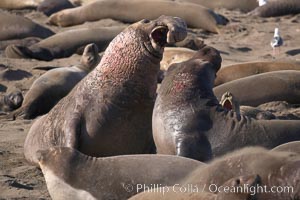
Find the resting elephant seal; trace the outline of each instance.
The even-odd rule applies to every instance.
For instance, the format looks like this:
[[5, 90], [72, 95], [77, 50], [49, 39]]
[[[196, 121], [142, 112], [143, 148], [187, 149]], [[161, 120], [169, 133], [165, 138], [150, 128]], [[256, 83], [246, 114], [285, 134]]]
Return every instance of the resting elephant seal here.
[[291, 152], [295, 153], [300, 154], [300, 141], [295, 141], [291, 142], [285, 143], [276, 147], [271, 150], [273, 151], [284, 151]]
[[247, 63], [243, 63], [226, 66], [223, 67], [218, 71], [217, 76], [215, 82], [215, 86], [216, 86], [238, 79], [246, 77], [263, 73], [275, 71], [290, 70], [300, 70], [300, 62], [249, 62]]
[[90, 44], [86, 46], [79, 65], [77, 65], [70, 67], [63, 67], [50, 70], [45, 73], [34, 81], [28, 92], [26, 93], [22, 107], [7, 116], [6, 118], [15, 118], [21, 116], [25, 119], [32, 119], [36, 117], [47, 113], [64, 97], [72, 90], [74, 86], [86, 76], [89, 72], [95, 68], [100, 61], [100, 58], [98, 54], [98, 50], [96, 44]]
[[[300, 104], [300, 71], [292, 70], [284, 70], [282, 71], [268, 72], [235, 80], [218, 86], [213, 89], [216, 96], [219, 100], [223, 94], [228, 91], [234, 94], [238, 101], [241, 105], [252, 106], [257, 106], [261, 104], [273, 101], [286, 101], [290, 103], [296, 104]], [[246, 88], [247, 92], [244, 92]]]
[[46, 149], [53, 146], [63, 146], [72, 147], [80, 151], [85, 154], [97, 157], [126, 154], [153, 153], [154, 147], [151, 125], [151, 119], [156, 93], [157, 81], [157, 77], [164, 47], [168, 43], [174, 43], [182, 40], [187, 36], [186, 23], [181, 19], [176, 17], [162, 16], [157, 19], [152, 21], [146, 19], [132, 25], [127, 28], [122, 32], [110, 43], [103, 56], [99, 65], [88, 75], [64, 98], [47, 114], [35, 121], [30, 129], [25, 142], [24, 147], [25, 158], [31, 162], [37, 164], [37, 160], [35, 156], [36, 151], [42, 149]]
[[18, 108], [22, 105], [23, 100], [23, 96], [21, 92], [19, 91], [15, 91], [5, 95], [0, 95], [0, 111], [7, 112], [14, 110]]
[[272, 1], [268, 2], [262, 6], [257, 7], [257, 8], [248, 14], [253, 15], [254, 15], [262, 17], [273, 17], [287, 15], [292, 14], [296, 14], [300, 13], [300, 1], [298, 0], [275, 0], [277, 1]]
[[300, 121], [296, 120], [254, 120], [242, 115], [238, 116], [235, 112], [224, 110], [216, 98], [212, 90], [214, 83], [216, 74], [221, 64], [221, 57], [217, 50], [210, 47], [206, 47], [199, 51], [206, 52], [203, 57], [196, 54], [191, 60], [180, 63], [171, 65], [159, 89], [154, 108], [152, 122], [153, 134], [158, 153], [183, 156], [203, 161], [209, 160], [213, 157], [218, 156], [239, 148], [256, 145], [272, 148], [280, 144], [300, 139]]
[[[117, 35], [125, 28], [121, 26], [119, 27], [113, 27], [93, 28], [89, 28], [75, 29], [59, 33], [53, 36], [39, 42], [28, 47], [24, 46], [11, 45], [7, 47], [5, 51], [6, 57], [13, 58], [31, 58], [48, 61], [58, 58], [68, 57], [75, 53], [78, 49], [90, 43], [95, 43], [100, 51], [104, 51], [108, 45], [113, 39]], [[76, 35], [76, 37], [69, 37], [73, 35]]]
[[[219, 188], [230, 188], [230, 192], [221, 189], [219, 193], [203, 192], [202, 188], [198, 188], [196, 185], [192, 186], [187, 184], [186, 185], [182, 185], [170, 187], [158, 188], [155, 192], [147, 191], [138, 194], [130, 198], [129, 200], [152, 200], [156, 199], [163, 200], [245, 200], [245, 199], [249, 200], [253, 200], [257, 199], [257, 195], [251, 191], [261, 184], [261, 178], [257, 175], [244, 175], [246, 176], [241, 176], [230, 179], [220, 186]], [[239, 192], [241, 188], [245, 188], [245, 191]]]
[[[219, 186], [228, 180], [237, 176], [241, 176], [255, 174], [259, 175], [261, 178], [261, 184], [264, 188], [257, 190], [257, 199], [276, 199], [280, 200], [293, 199], [297, 199], [300, 194], [299, 182], [300, 164], [300, 158], [298, 154], [287, 152], [277, 152], [269, 151], [265, 149], [257, 147], [249, 147], [231, 153], [223, 157], [214, 160], [209, 165], [203, 166], [195, 170], [179, 183], [180, 185], [189, 184], [196, 185], [200, 188], [206, 185], [203, 191], [212, 191], [210, 185], [213, 184]], [[277, 189], [282, 192], [273, 192]], [[275, 187], [272, 191], [273, 186]]]
[[[74, 8], [61, 11], [50, 16], [49, 21], [52, 25], [66, 26], [70, 26], [83, 23], [87, 21], [93, 21], [108, 18], [130, 23], [138, 21], [145, 18], [148, 19], [154, 19], [163, 14], [167, 15], [180, 17], [185, 20], [188, 26], [196, 28], [200, 28], [215, 33], [219, 32], [217, 24], [224, 25], [229, 21], [226, 19], [218, 15], [211, 10], [198, 5], [187, 3], [169, 1], [135, 0], [104, 0], [100, 1], [96, 1], [81, 7]], [[147, 7], [147, 10], [143, 9]]]
[[150, 187], [155, 185], [159, 186], [172, 185], [185, 177], [188, 173], [206, 164], [194, 160], [180, 157], [164, 155], [128, 155], [100, 158], [93, 158], [85, 155], [74, 149], [63, 147], [57, 147], [46, 150], [38, 151], [38, 160], [46, 181], [47, 187], [51, 197], [54, 200], [69, 200], [78, 199], [107, 200], [112, 199], [125, 200], [137, 193], [142, 191], [141, 186], [146, 185]]
[[220, 8], [224, 8], [230, 10], [236, 10], [236, 9], [240, 10], [244, 12], [248, 12], [258, 7], [258, 3], [257, 0], [215, 0], [176, 0], [174, 1], [182, 2], [186, 2], [198, 4], [206, 7], [212, 9]]
[[35, 23], [29, 19], [25, 18], [26, 17], [18, 16], [16, 15], [3, 12], [0, 12], [0, 41], [4, 40], [17, 39], [21, 39], [27, 37], [35, 37], [46, 38], [54, 34], [54, 32], [47, 28]]
[[9, 9], [17, 9], [32, 8], [36, 8], [42, 0], [1, 0], [0, 3], [0, 8]]

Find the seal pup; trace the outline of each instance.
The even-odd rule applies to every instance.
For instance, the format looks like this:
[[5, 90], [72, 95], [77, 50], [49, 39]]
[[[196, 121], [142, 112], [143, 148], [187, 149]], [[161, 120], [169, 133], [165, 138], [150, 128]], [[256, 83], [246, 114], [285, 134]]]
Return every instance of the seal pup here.
[[[292, 70], [283, 70], [281, 71], [277, 71], [264, 73], [243, 78], [228, 82], [213, 88], [214, 92], [219, 100], [223, 94], [228, 91], [234, 94], [237, 99], [241, 105], [249, 106], [253, 106], [255, 107], [261, 104], [273, 101], [286, 101], [293, 104], [300, 104], [300, 71]], [[247, 92], [245, 92], [245, 88], [247, 88]]]
[[100, 61], [100, 57], [98, 54], [98, 47], [94, 44], [88, 44], [85, 48], [79, 64], [71, 67], [66, 67], [56, 68], [48, 71], [34, 81], [28, 92], [26, 93], [22, 107], [7, 116], [6, 118], [11, 118], [15, 119], [16, 117], [21, 116], [25, 119], [32, 119], [36, 117], [47, 113], [64, 97], [69, 93], [76, 84], [80, 81], [91, 71], [95, 68]]
[[49, 29], [31, 21], [30, 19], [20, 16], [3, 12], [0, 12], [0, 41], [5, 40], [16, 39], [20, 39], [28, 37], [35, 37], [46, 38], [54, 34], [54, 32]]
[[[219, 103], [213, 92], [213, 85], [215, 80], [215, 76], [221, 64], [221, 58], [219, 52], [211, 47], [204, 47], [190, 60], [180, 63], [171, 65], [159, 89], [154, 108], [152, 121], [153, 135], [157, 149], [157, 153], [183, 156], [203, 161], [207, 161], [214, 157], [222, 155], [233, 150], [248, 146], [258, 145], [268, 148], [272, 148], [280, 144], [300, 139], [300, 120], [254, 120], [242, 115], [238, 116], [235, 112], [225, 110]], [[205, 55], [205, 59], [201, 54]]]
[[190, 159], [175, 156], [163, 155], [128, 155], [100, 158], [96, 158], [85, 155], [74, 149], [66, 147], [56, 147], [45, 150], [38, 151], [37, 156], [40, 168], [42, 169], [50, 195], [53, 200], [94, 199], [100, 200], [117, 199], [126, 199], [143, 190], [140, 186], [156, 187], [168, 185], [173, 185], [186, 176], [192, 171], [204, 165], [203, 163]]
[[80, 151], [85, 154], [97, 157], [126, 154], [131, 154], [150, 153], [154, 152], [154, 146], [151, 125], [151, 118], [156, 95], [157, 77], [159, 70], [159, 64], [162, 58], [164, 48], [167, 43], [175, 43], [184, 39], [187, 34], [186, 25], [184, 21], [178, 17], [162, 16], [157, 19], [152, 21], [145, 19], [128, 27], [115, 38], [110, 44], [106, 50], [99, 65], [88, 75], [64, 98], [47, 114], [35, 121], [30, 129], [24, 144], [24, 150], [25, 158], [32, 163], [38, 164], [35, 155], [36, 151], [42, 149], [46, 149], [53, 146], [63, 146], [72, 147]]
[[[162, 192], [156, 192], [146, 191], [138, 194], [130, 198], [129, 200], [152, 200], [156, 199], [165, 200], [221, 200], [256, 200], [258, 195], [252, 190], [257, 188], [257, 186], [261, 184], [261, 178], [257, 175], [243, 175], [245, 176], [240, 176], [230, 179], [223, 184], [218, 186], [221, 191], [217, 193], [205, 192], [202, 191], [202, 188], [198, 188], [195, 184], [195, 187], [187, 185], [182, 185], [170, 187], [159, 188], [156, 190]], [[228, 187], [228, 191], [223, 191], [221, 190]], [[241, 191], [241, 187], [245, 189], [244, 191]]]
[[[239, 176], [255, 174], [259, 175], [261, 179], [261, 185], [266, 188], [259, 191], [257, 199], [278, 199], [282, 200], [291, 199], [297, 199], [300, 194], [299, 182], [300, 164], [300, 158], [298, 154], [287, 152], [275, 152], [259, 147], [249, 147], [247, 148], [243, 148], [216, 159], [210, 163], [210, 164], [197, 169], [192, 172], [178, 184], [182, 185], [187, 184], [196, 185], [200, 188], [205, 185], [209, 186], [210, 184], [221, 185], [228, 180], [234, 177]], [[273, 186], [280, 188], [289, 188], [282, 192], [270, 192]], [[209, 191], [209, 187], [205, 187], [203, 191]]]
[[249, 15], [252, 15], [262, 17], [274, 17], [292, 14], [296, 14], [300, 13], [300, 1], [296, 0], [278, 0], [274, 1], [270, 1], [263, 5], [258, 7], [249, 13]]
[[0, 95], [0, 112], [9, 112], [14, 110], [18, 108], [22, 105], [23, 100], [23, 96], [21, 92], [22, 91], [17, 90], [17, 91], [10, 92], [9, 94], [4, 95]]
[[215, 86], [218, 86], [225, 83], [238, 79], [244, 78], [250, 76], [268, 72], [276, 71], [289, 70], [300, 70], [300, 62], [290, 62], [278, 61], [272, 62], [274, 61], [269, 61], [263, 62], [257, 61], [255, 62], [251, 62], [241, 63], [225, 66], [220, 69], [217, 74], [217, 76], [215, 82]]
[[[68, 57], [75, 53], [80, 48], [85, 46], [90, 43], [95, 43], [97, 46], [99, 51], [104, 51], [113, 38], [119, 34], [125, 27], [121, 26], [117, 26], [115, 27], [87, 28], [76, 29], [70, 30], [55, 34], [55, 35], [39, 42], [30, 46], [13, 45], [9, 45], [5, 50], [6, 57], [11, 58], [31, 58], [48, 61], [58, 58]], [[73, 35], [76, 35], [76, 37], [69, 37]]]
[[290, 142], [282, 144], [272, 149], [271, 151], [284, 151], [291, 152], [295, 153], [300, 154], [300, 141], [292, 141], [294, 142]]
[[[61, 26], [69, 26], [81, 24], [87, 21], [96, 21], [102, 19], [109, 18], [129, 23], [133, 23], [145, 18], [148, 19], [154, 19], [163, 14], [165, 15], [176, 16], [185, 20], [188, 26], [196, 28], [200, 28], [215, 33], [219, 33], [218, 25], [223, 25], [227, 24], [228, 20], [209, 9], [196, 4], [159, 0], [154, 1], [150, 0], [121, 0], [123, 1], [115, 0], [104, 0], [100, 1], [96, 1], [81, 7], [63, 10], [50, 16], [49, 21], [50, 24]], [[147, 10], [143, 9], [147, 7]]]

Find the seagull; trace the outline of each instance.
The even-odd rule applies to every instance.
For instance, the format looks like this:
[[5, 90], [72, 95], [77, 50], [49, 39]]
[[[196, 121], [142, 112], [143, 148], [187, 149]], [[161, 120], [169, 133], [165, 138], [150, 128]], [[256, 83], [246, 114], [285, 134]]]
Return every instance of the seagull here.
[[276, 49], [280, 50], [280, 46], [284, 45], [283, 44], [283, 39], [280, 37], [279, 32], [279, 28], [275, 28], [274, 33], [274, 35], [273, 39], [272, 39], [270, 44], [273, 49], [273, 55], [275, 55], [275, 54], [280, 52], [278, 51], [277, 53]]
[[257, 0], [259, 4], [259, 6], [262, 6], [266, 4], [267, 2], [267, 0]]

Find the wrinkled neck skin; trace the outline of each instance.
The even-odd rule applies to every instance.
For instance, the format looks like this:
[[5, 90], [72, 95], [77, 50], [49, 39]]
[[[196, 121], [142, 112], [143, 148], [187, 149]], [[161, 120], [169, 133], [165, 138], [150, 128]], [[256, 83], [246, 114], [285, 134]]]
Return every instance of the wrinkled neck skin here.
[[93, 90], [100, 88], [104, 89], [106, 86], [109, 91], [113, 91], [110, 87], [115, 87], [124, 89], [132, 95], [145, 96], [155, 98], [157, 77], [159, 70], [159, 64], [162, 58], [161, 54], [157, 55], [157, 52], [153, 53], [149, 36], [134, 29], [129, 27], [128, 29], [117, 36], [109, 45], [100, 63], [90, 75], [89, 79], [86, 79], [86, 84]]
[[[169, 79], [173, 76], [167, 76], [163, 83], [165, 86], [160, 88], [159, 93], [162, 98], [163, 102], [172, 102], [173, 105], [181, 105], [187, 103], [189, 104], [193, 102], [197, 104], [197, 106], [214, 106], [218, 105], [218, 101], [213, 92], [212, 87], [213, 83], [207, 84], [202, 84], [197, 81], [195, 81], [192, 74], [184, 73], [179, 73], [175, 75], [177, 79]], [[209, 81], [208, 79], [204, 81]]]

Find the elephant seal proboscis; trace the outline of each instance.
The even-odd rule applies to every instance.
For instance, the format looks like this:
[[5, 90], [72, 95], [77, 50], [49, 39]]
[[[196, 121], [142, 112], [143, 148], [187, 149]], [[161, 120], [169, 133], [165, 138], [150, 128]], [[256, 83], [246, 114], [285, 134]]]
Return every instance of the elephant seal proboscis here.
[[31, 20], [24, 17], [11, 14], [3, 12], [0, 12], [0, 41], [5, 40], [16, 39], [20, 39], [28, 37], [35, 37], [46, 38], [54, 34], [54, 32], [49, 29], [31, 21]]
[[213, 87], [216, 74], [221, 64], [220, 55], [217, 50], [210, 47], [203, 47], [194, 57], [187, 61], [171, 65], [159, 89], [154, 108], [152, 122], [153, 134], [158, 153], [183, 156], [203, 161], [207, 161], [212, 158], [243, 147], [256, 145], [268, 148], [273, 148], [280, 144], [296, 140], [300, 140], [300, 120], [254, 120], [242, 115], [238, 116], [235, 112], [225, 110], [219, 103], [213, 92]]
[[50, 70], [45, 73], [34, 81], [28, 92], [26, 93], [22, 107], [8, 115], [6, 118], [15, 118], [21, 116], [25, 119], [32, 119], [36, 117], [47, 113], [64, 97], [71, 91], [76, 84], [80, 81], [91, 71], [95, 68], [100, 61], [100, 58], [98, 54], [98, 47], [94, 44], [90, 44], [85, 47], [84, 53], [81, 58], [80, 64], [70, 67], [63, 67]]
[[48, 190], [52, 199], [57, 200], [89, 199], [93, 200], [126, 199], [142, 191], [141, 186], [150, 186], [148, 187], [159, 186], [174, 185], [186, 176], [192, 171], [204, 165], [203, 163], [190, 159], [180, 157], [165, 155], [128, 155], [100, 158], [95, 158], [87, 156], [74, 149], [65, 147], [57, 147], [46, 150], [38, 151], [37, 155], [39, 163], [45, 178]]
[[[154, 19], [163, 14], [167, 15], [180, 17], [185, 20], [188, 26], [196, 28], [200, 28], [217, 34], [219, 31], [218, 25], [225, 25], [228, 21], [228, 20], [209, 9], [195, 4], [169, 1], [135, 0], [103, 0], [93, 2], [84, 6], [71, 9], [67, 9], [51, 15], [49, 19], [49, 23], [61, 26], [70, 26], [83, 23], [87, 21], [94, 21], [107, 18], [118, 20], [131, 23], [136, 22], [142, 19]], [[147, 10], [143, 9], [147, 7]]]
[[30, 129], [24, 144], [24, 150], [25, 158], [30, 162], [37, 164], [36, 151], [54, 146], [63, 146], [75, 148], [87, 155], [99, 157], [106, 156], [129, 154], [151, 153], [155, 152], [151, 126], [151, 118], [156, 95], [157, 77], [164, 48], [167, 43], [175, 43], [184, 39], [187, 34], [187, 28], [185, 22], [181, 19], [177, 17], [162, 16], [157, 19], [152, 21], [145, 19], [128, 27], [122, 32], [110, 43], [103, 56], [99, 65], [89, 74], [64, 98], [47, 114], [35, 121]]
[[[10, 58], [31, 58], [48, 61], [58, 58], [68, 57], [75, 53], [78, 49], [90, 43], [95, 43], [100, 51], [104, 51], [113, 38], [119, 34], [124, 28], [123, 26], [119, 26], [115, 27], [88, 28], [86, 28], [69, 30], [64, 32], [59, 33], [53, 36], [39, 42], [30, 46], [25, 46], [11, 45], [6, 48], [5, 51], [6, 56]], [[70, 35], [76, 35], [76, 37], [70, 37]]]

